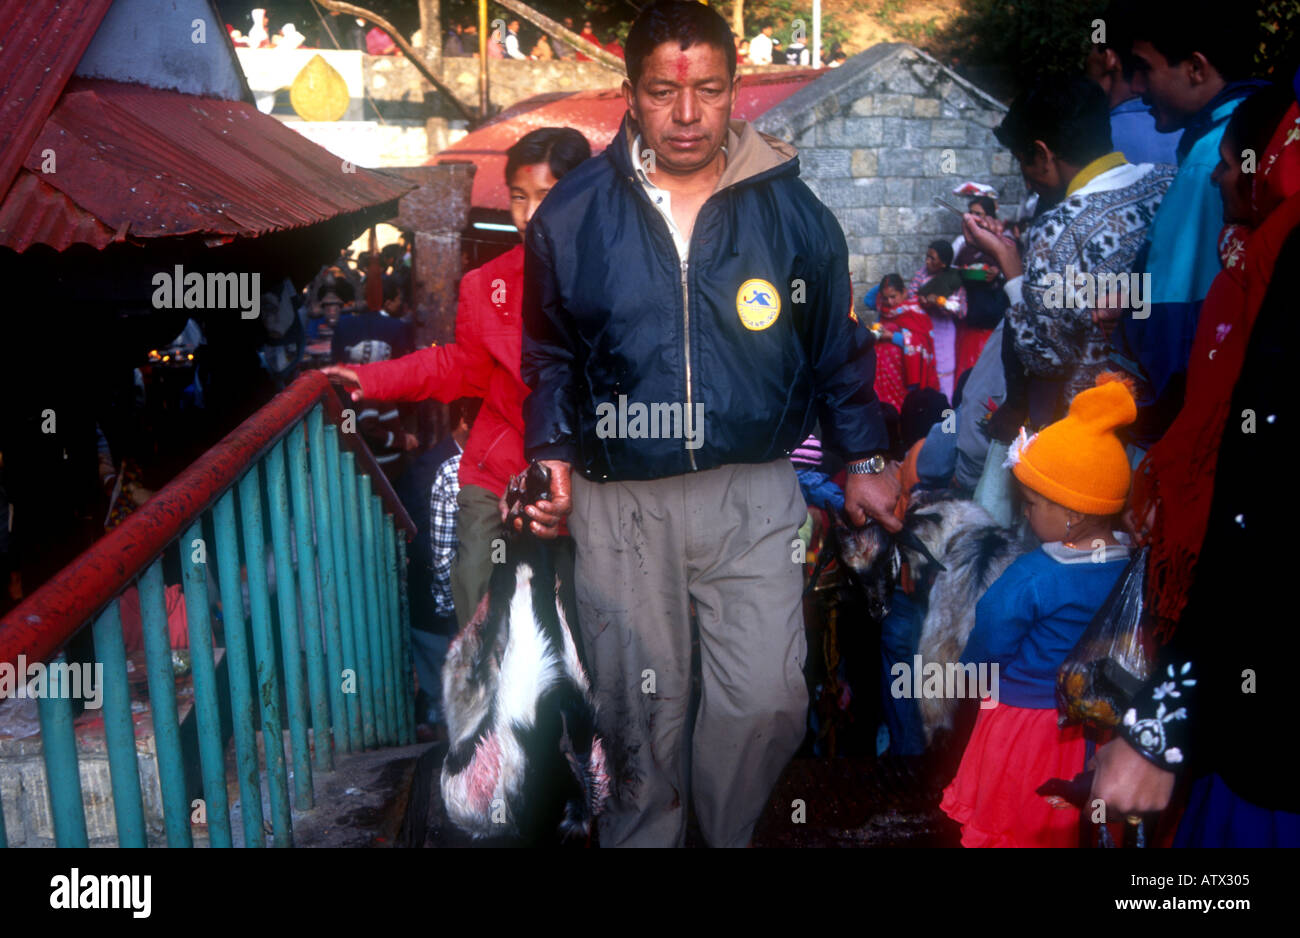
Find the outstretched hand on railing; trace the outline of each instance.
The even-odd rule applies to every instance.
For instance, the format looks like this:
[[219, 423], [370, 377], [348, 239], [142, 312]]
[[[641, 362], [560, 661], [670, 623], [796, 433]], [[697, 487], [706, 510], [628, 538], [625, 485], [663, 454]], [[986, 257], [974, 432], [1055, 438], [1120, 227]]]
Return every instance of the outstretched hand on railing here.
[[356, 370], [350, 367], [338, 365], [329, 365], [318, 370], [327, 376], [332, 383], [341, 385], [350, 392], [351, 399], [355, 402], [361, 401], [364, 395], [361, 389], [361, 385]]

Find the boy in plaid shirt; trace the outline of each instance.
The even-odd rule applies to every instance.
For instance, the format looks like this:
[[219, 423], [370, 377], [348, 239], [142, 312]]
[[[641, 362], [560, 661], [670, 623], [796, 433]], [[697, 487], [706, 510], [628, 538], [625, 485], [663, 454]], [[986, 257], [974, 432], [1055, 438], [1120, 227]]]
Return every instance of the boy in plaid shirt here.
[[433, 612], [424, 623], [413, 623], [412, 633], [414, 657], [420, 689], [417, 711], [421, 722], [429, 728], [420, 734], [433, 736], [432, 726], [443, 722], [440, 711], [442, 666], [450, 640], [457, 630], [456, 612], [451, 587], [451, 568], [457, 552], [457, 497], [459, 490], [459, 466], [464, 446], [481, 403], [481, 399], [461, 398], [450, 404], [452, 432], [431, 451], [429, 458], [436, 466], [429, 492], [429, 554], [430, 584]]

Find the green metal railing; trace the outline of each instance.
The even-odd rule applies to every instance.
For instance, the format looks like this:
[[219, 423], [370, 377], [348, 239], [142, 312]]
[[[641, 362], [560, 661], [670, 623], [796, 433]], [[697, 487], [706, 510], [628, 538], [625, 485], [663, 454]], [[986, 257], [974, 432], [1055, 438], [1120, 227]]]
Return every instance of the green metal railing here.
[[[164, 556], [170, 550], [179, 559], [188, 631], [199, 769], [210, 846], [233, 846], [222, 717], [226, 704], [232, 732], [244, 846], [264, 846], [261, 778], [265, 772], [274, 846], [293, 846], [289, 770], [292, 766], [293, 807], [301, 812], [314, 806], [313, 773], [333, 771], [335, 754], [414, 742], [414, 701], [406, 590], [406, 540], [415, 529], [360, 436], [340, 431], [341, 406], [323, 375], [307, 372], [0, 622], [0, 662], [67, 662], [63, 649], [85, 627], [93, 632], [94, 662], [103, 666], [102, 710], [118, 844], [142, 848], [148, 843], [120, 609], [121, 593], [135, 583], [139, 591], [148, 694], [153, 723], [166, 845], [192, 847], [191, 796], [187, 781], [165, 601]], [[89, 845], [70, 698], [44, 695], [37, 702], [55, 840], [60, 847]], [[224, 662], [219, 669], [214, 648], [214, 603], [209, 581], [216, 581]], [[7, 846], [3, 808], [0, 804], [0, 847]], [[260, 725], [264, 760], [259, 761], [257, 731]], [[268, 584], [268, 549], [276, 586]], [[288, 758], [282, 740], [288, 724]]]

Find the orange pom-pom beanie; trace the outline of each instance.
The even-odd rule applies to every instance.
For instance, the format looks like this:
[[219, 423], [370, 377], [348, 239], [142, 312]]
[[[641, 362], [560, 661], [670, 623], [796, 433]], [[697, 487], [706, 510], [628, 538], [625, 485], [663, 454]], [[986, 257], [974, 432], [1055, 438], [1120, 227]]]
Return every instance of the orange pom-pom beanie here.
[[1122, 380], [1105, 373], [1098, 378], [1098, 386], [1081, 392], [1072, 401], [1067, 416], [1027, 440], [1023, 436], [1013, 444], [1008, 459], [1015, 477], [1030, 489], [1067, 508], [1091, 515], [1114, 515], [1124, 508], [1130, 487], [1131, 471], [1124, 445], [1115, 433], [1115, 429], [1132, 423], [1137, 415], [1133, 394]]

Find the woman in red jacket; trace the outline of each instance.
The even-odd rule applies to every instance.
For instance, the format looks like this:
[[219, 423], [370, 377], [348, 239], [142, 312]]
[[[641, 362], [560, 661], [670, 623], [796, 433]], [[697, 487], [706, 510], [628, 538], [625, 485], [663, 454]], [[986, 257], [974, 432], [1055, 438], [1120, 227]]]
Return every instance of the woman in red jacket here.
[[[431, 398], [445, 403], [464, 397], [483, 397], [483, 405], [469, 435], [460, 461], [457, 528], [458, 552], [452, 571], [452, 590], [458, 620], [462, 628], [486, 590], [492, 567], [492, 540], [499, 536], [501, 521], [498, 505], [510, 477], [524, 470], [522, 403], [529, 390], [520, 377], [522, 334], [521, 313], [524, 251], [522, 244], [464, 275], [460, 284], [455, 343], [423, 349], [397, 359], [354, 367], [330, 365], [321, 371], [350, 389], [354, 400], [422, 401]], [[541, 201], [559, 179], [592, 155], [588, 141], [577, 131], [570, 128], [542, 128], [526, 134], [507, 151], [506, 180], [510, 193], [512, 219], [521, 234]]]

